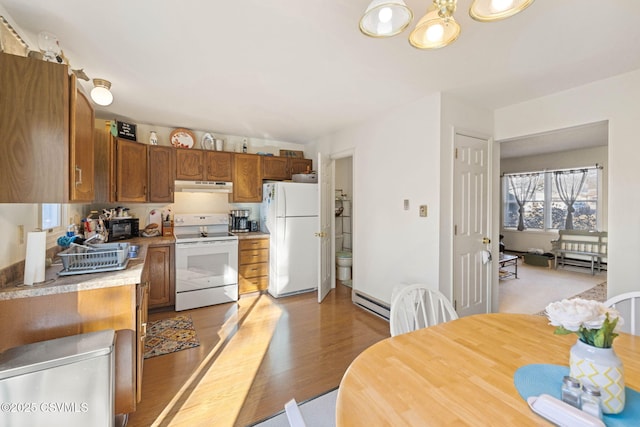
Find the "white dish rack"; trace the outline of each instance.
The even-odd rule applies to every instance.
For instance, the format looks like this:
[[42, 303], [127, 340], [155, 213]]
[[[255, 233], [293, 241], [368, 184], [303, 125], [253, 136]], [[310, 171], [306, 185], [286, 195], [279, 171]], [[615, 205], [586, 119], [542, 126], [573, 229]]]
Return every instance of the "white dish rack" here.
[[64, 251], [58, 253], [63, 265], [63, 270], [58, 273], [60, 275], [68, 275], [92, 273], [122, 270], [126, 268], [129, 260], [128, 255], [129, 243], [107, 243], [103, 244], [87, 246], [75, 245]]

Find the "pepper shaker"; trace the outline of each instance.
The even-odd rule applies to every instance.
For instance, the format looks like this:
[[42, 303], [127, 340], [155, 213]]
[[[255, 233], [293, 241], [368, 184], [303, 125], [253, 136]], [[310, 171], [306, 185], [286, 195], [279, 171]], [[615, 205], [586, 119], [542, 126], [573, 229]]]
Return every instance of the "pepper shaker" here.
[[561, 396], [563, 401], [581, 410], [581, 385], [580, 381], [570, 376], [564, 376], [563, 380]]
[[600, 419], [602, 419], [601, 394], [599, 387], [593, 385], [587, 384], [583, 384], [582, 388], [581, 403], [581, 408], [583, 411]]

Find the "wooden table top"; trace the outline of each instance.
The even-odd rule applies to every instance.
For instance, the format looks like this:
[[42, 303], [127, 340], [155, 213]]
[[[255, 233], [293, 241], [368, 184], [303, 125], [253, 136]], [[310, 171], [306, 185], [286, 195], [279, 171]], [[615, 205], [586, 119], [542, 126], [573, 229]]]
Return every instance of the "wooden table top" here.
[[[553, 334], [554, 328], [544, 316], [499, 313], [471, 316], [383, 340], [368, 348], [353, 361], [342, 379], [338, 393], [336, 417], [337, 426], [464, 425], [549, 425], [545, 420], [534, 414], [517, 392], [513, 379], [516, 369], [529, 364], [553, 364], [569, 366], [569, 350], [578, 338], [575, 334], [561, 336]], [[622, 333], [614, 342], [614, 348], [624, 365], [626, 386], [640, 391], [640, 338]]]

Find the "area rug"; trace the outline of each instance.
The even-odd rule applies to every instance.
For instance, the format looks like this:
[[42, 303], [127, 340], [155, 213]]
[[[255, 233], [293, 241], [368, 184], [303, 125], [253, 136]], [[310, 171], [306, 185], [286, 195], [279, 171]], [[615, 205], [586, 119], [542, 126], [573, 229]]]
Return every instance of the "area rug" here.
[[144, 358], [146, 359], [190, 348], [197, 347], [200, 345], [194, 328], [192, 319], [190, 315], [180, 315], [171, 318], [153, 321], [149, 322], [147, 328], [147, 335], [145, 341], [145, 351]]
[[[575, 298], [580, 298], [590, 300], [595, 300], [601, 302], [606, 301], [607, 297], [607, 281], [599, 284], [588, 290], [573, 296], [568, 299]], [[536, 313], [538, 315], [546, 316], [544, 309], [543, 311]]]

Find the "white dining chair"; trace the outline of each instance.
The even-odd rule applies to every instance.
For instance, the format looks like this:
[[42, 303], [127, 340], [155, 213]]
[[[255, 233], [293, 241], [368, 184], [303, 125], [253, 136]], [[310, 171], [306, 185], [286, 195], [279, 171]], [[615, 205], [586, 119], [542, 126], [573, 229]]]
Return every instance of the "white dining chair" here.
[[391, 336], [394, 336], [447, 321], [453, 320], [459, 318], [450, 302], [440, 291], [432, 289], [420, 283], [401, 287], [396, 287], [393, 292], [390, 317], [390, 330]]
[[303, 417], [298, 405], [295, 399], [292, 399], [286, 403], [284, 407], [285, 411], [290, 427], [307, 427]]
[[621, 331], [634, 335], [638, 335], [640, 332], [640, 291], [633, 291], [631, 292], [625, 293], [609, 298], [604, 304], [608, 307], [613, 307], [618, 311], [623, 319], [623, 324], [620, 328]]

